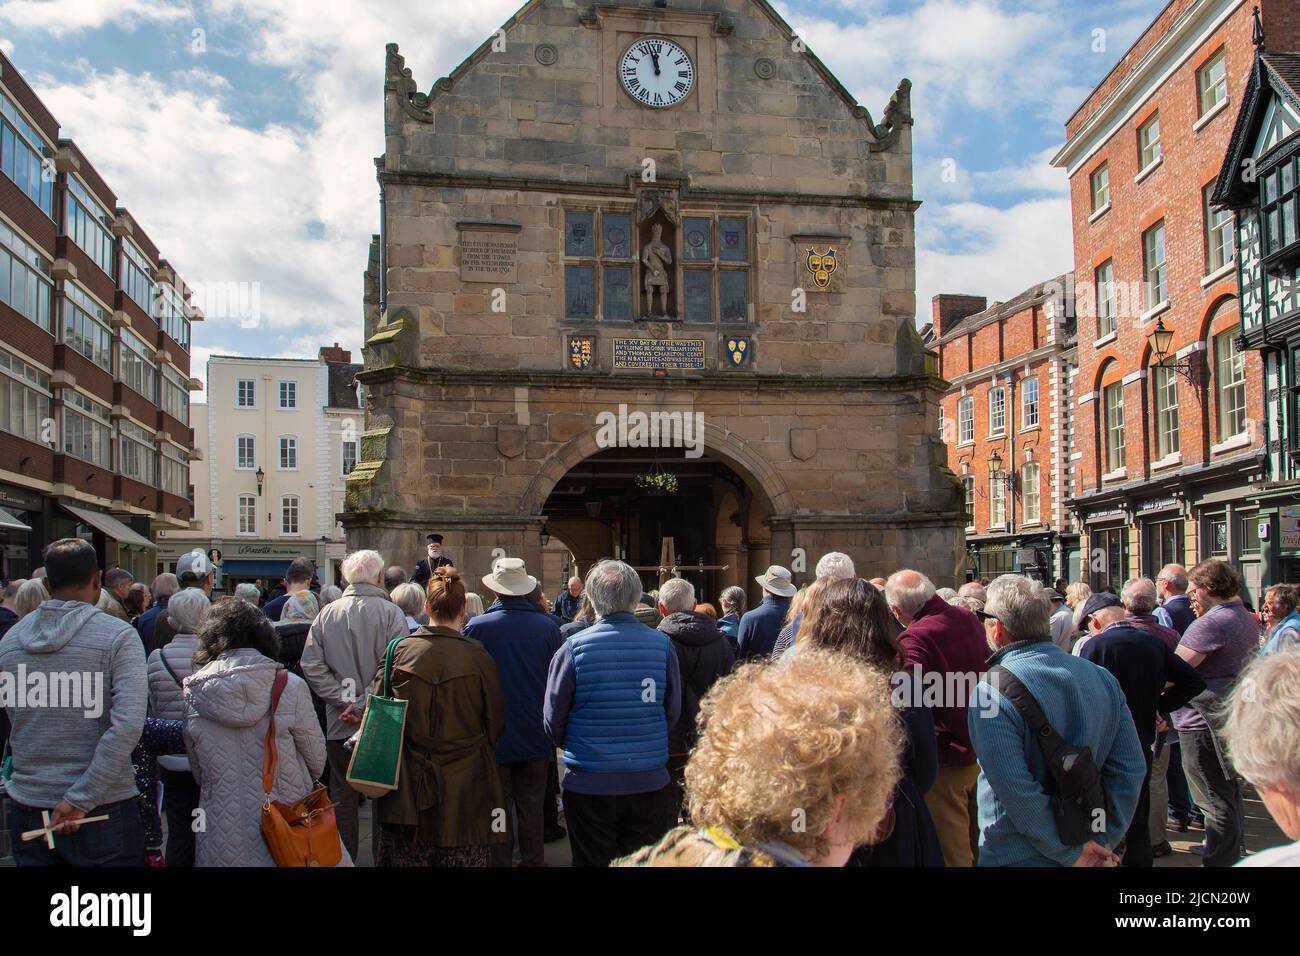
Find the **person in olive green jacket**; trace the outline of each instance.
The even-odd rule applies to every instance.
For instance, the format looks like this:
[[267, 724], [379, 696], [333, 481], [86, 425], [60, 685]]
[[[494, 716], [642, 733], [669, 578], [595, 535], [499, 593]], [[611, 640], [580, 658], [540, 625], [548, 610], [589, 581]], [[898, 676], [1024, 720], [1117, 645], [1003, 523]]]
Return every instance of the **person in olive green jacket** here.
[[[378, 841], [375, 856], [377, 866], [489, 866], [491, 847], [509, 839], [504, 813], [505, 799], [492, 747], [505, 730], [506, 709], [496, 664], [481, 643], [460, 634], [466, 619], [466, 591], [454, 567], [435, 568], [426, 591], [429, 625], [418, 628], [395, 648], [391, 695], [408, 701], [401, 769], [397, 789], [377, 800]], [[383, 662], [371, 693], [383, 693]]]

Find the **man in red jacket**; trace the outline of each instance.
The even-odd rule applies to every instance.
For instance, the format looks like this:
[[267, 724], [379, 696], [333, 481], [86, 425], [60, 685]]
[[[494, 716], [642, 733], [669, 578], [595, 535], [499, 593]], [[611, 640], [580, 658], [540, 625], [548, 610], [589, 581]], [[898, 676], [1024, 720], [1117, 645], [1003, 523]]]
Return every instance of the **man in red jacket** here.
[[938, 776], [925, 797], [937, 830], [947, 866], [974, 866], [978, 843], [976, 823], [976, 787], [979, 771], [967, 724], [968, 700], [991, 654], [982, 624], [969, 609], [944, 602], [927, 576], [913, 570], [900, 570], [886, 580], [886, 596], [892, 612], [905, 627], [899, 638], [905, 651], [904, 670], [916, 676], [924, 694], [922, 703], [932, 707], [935, 722], [939, 767]]

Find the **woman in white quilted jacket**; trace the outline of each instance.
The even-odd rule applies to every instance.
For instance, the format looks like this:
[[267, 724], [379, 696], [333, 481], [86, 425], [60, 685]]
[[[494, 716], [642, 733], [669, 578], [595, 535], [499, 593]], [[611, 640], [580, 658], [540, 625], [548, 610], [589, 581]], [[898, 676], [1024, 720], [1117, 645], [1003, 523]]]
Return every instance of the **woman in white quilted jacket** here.
[[[185, 735], [193, 774], [200, 787], [201, 826], [196, 835], [196, 866], [275, 866], [260, 833], [263, 757], [277, 663], [278, 637], [262, 611], [241, 600], [216, 603], [207, 613], [200, 628], [194, 662], [197, 669], [184, 683]], [[271, 799], [291, 804], [309, 795], [326, 762], [326, 746], [306, 682], [290, 672], [276, 712], [277, 765]], [[344, 848], [340, 865], [353, 865]]]
[[[204, 614], [211, 604], [203, 589], [187, 588], [170, 598], [166, 611], [177, 632], [165, 647], [154, 650], [148, 657], [149, 706], [151, 715], [162, 719], [184, 721], [183, 681], [195, 670], [194, 658], [199, 646], [198, 631]], [[163, 785], [163, 806], [167, 821], [166, 864], [171, 867], [194, 865], [195, 843], [193, 810], [198, 806], [200, 794], [186, 755], [171, 755], [158, 757], [159, 775]]]

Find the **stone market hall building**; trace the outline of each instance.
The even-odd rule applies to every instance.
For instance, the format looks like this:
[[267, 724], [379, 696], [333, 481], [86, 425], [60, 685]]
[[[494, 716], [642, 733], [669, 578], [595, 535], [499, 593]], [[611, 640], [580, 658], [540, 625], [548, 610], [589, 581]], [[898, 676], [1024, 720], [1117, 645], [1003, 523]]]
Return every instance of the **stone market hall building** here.
[[[733, 582], [748, 587], [770, 562], [789, 566], [807, 581], [821, 552], [844, 549], [865, 575], [916, 566], [946, 585], [961, 576], [963, 500], [934, 427], [944, 386], [914, 327], [914, 213], [908, 81], [903, 81], [878, 121], [847, 92], [765, 0], [682, 0], [589, 6], [554, 0], [531, 0], [461, 65], [422, 94], [394, 44], [388, 47], [384, 155], [377, 160], [382, 231], [372, 245], [365, 290], [367, 429], [341, 514], [350, 547], [376, 547], [395, 563], [414, 563], [427, 531], [438, 531], [473, 583], [502, 551], [541, 567], [542, 547], [563, 548], [579, 573], [603, 556], [624, 557], [654, 586], [660, 566], [681, 565], [710, 598]], [[670, 430], [655, 443], [646, 424]]]

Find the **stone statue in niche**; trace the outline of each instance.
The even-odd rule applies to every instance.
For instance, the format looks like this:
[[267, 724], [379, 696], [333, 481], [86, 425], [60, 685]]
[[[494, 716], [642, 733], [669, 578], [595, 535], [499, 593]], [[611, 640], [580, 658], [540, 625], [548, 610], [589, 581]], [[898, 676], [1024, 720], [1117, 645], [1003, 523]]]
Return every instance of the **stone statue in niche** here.
[[[645, 314], [667, 316], [668, 312], [668, 300], [670, 288], [670, 268], [673, 263], [672, 251], [662, 239], [663, 225], [655, 222], [651, 227], [652, 239], [643, 246], [641, 257], [644, 273]], [[653, 302], [657, 291], [661, 303], [658, 312], [653, 309]]]

